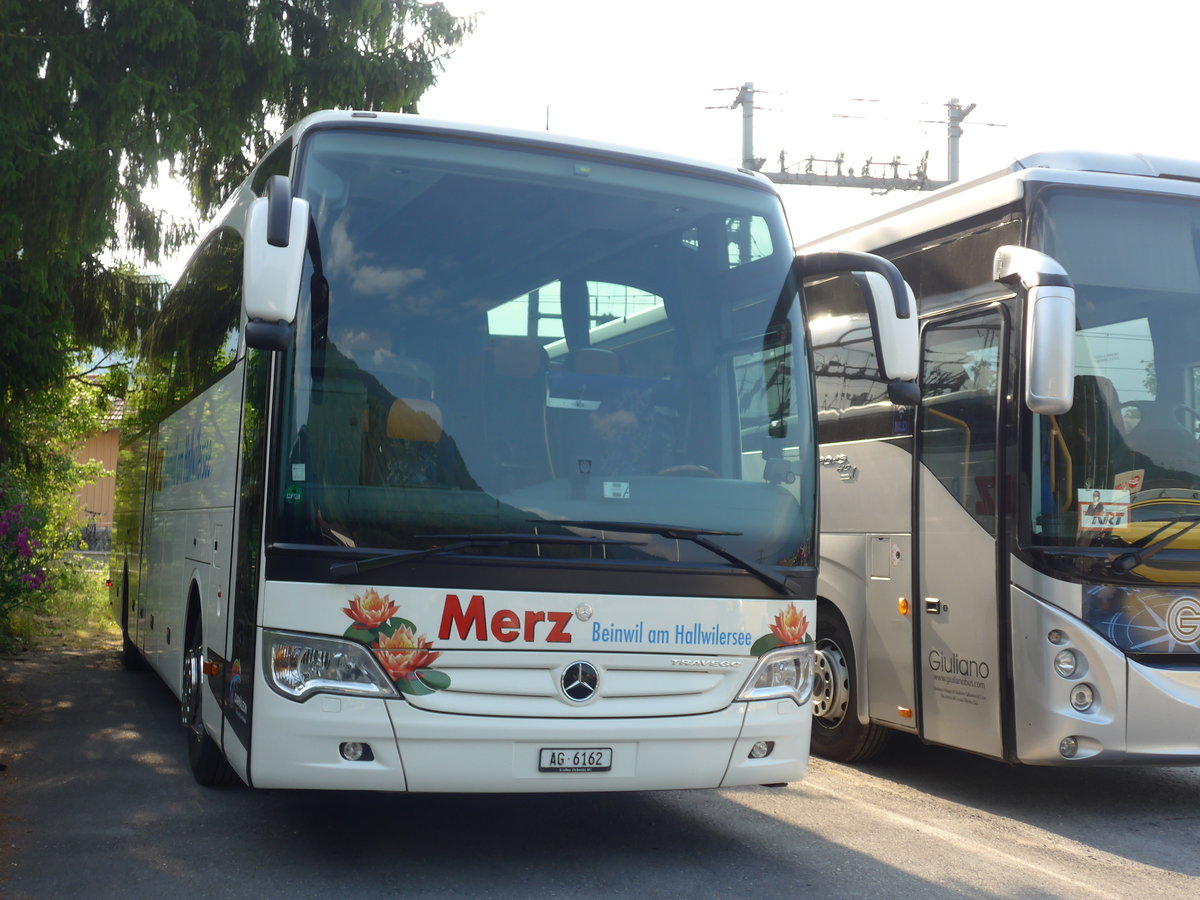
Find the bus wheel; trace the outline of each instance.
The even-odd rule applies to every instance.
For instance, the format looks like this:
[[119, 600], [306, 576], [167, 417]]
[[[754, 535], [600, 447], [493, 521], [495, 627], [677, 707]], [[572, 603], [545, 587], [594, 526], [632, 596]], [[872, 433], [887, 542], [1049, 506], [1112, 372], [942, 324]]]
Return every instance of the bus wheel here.
[[848, 629], [841, 617], [832, 606], [822, 604], [818, 612], [813, 701], [812, 750], [818, 756], [841, 762], [862, 762], [875, 757], [883, 748], [890, 736], [890, 731], [873, 723], [863, 725], [857, 718], [857, 680], [853, 648]]
[[147, 668], [145, 661], [141, 654], [126, 632], [123, 636], [122, 648], [120, 657], [123, 668], [127, 671], [141, 671]]
[[192, 619], [187, 630], [187, 640], [183, 666], [181, 705], [182, 720], [187, 733], [189, 763], [196, 782], [206, 786], [221, 786], [231, 783], [235, 776], [220, 748], [204, 728], [202, 713], [204, 678], [202, 667], [203, 653], [202, 630], [198, 619]]

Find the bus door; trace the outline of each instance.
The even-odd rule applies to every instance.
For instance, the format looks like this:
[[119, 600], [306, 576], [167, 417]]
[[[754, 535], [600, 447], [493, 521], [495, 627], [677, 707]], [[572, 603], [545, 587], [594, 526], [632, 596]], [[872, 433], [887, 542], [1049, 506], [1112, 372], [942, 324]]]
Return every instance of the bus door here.
[[1002, 483], [997, 469], [1001, 459], [998, 422], [1004, 330], [1001, 311], [994, 308], [982, 313], [942, 317], [928, 322], [923, 332], [921, 371], [922, 403], [918, 420], [914, 531], [918, 546], [917, 593], [914, 614], [918, 618], [916, 659], [919, 670], [919, 723], [923, 739], [996, 757], [1002, 756], [1000, 689], [1001, 676], [997, 550], [999, 520], [994, 486]]

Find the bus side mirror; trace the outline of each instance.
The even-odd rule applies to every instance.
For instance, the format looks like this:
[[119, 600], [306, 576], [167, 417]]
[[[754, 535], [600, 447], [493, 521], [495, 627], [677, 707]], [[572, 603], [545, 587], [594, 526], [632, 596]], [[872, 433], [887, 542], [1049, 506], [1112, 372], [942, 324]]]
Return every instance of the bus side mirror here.
[[914, 405], [919, 402], [919, 390], [915, 382], [919, 369], [919, 342], [917, 308], [913, 292], [893, 263], [880, 256], [856, 251], [821, 251], [813, 253], [797, 255], [794, 268], [800, 279], [814, 275], [851, 273], [863, 294], [871, 323], [881, 379], [889, 384], [889, 395], [897, 404]]
[[1076, 312], [1074, 287], [1066, 270], [1050, 256], [1027, 248], [1005, 245], [997, 250], [994, 259], [994, 277], [997, 282], [1020, 285], [1025, 293], [1025, 403], [1032, 412], [1047, 415], [1059, 415], [1071, 409], [1074, 393]]
[[296, 315], [308, 235], [310, 213], [308, 201], [291, 197], [291, 182], [286, 176], [276, 175], [268, 179], [265, 193], [251, 204], [246, 223], [243, 271], [243, 299], [247, 320], [245, 335], [247, 346], [271, 350], [284, 350], [290, 342], [292, 324]]
[[[919, 338], [915, 296], [910, 286], [902, 280], [905, 302], [903, 306], [895, 301], [893, 286], [878, 271], [855, 272], [855, 277], [867, 303], [869, 311], [874, 310], [873, 322], [877, 335], [881, 374], [885, 381], [914, 382], [918, 374]], [[905, 308], [910, 312], [905, 316], [900, 316], [900, 308]]]

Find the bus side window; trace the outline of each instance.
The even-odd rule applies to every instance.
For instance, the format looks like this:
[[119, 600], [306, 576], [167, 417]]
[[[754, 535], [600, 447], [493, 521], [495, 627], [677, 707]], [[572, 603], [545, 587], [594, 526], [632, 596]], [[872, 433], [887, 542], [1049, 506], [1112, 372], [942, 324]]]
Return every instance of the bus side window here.
[[[240, 345], [241, 275], [243, 247], [240, 235], [232, 229], [223, 228], [209, 237], [196, 252], [191, 263], [163, 301], [161, 313], [145, 339], [138, 376], [143, 396], [139, 401], [139, 416], [152, 421], [194, 396], [233, 365]], [[206, 316], [195, 316], [196, 309], [206, 310]]]
[[957, 502], [990, 534], [996, 535], [995, 471], [998, 449], [996, 427], [998, 379], [1001, 333], [999, 318], [995, 316], [926, 328], [921, 381], [923, 400], [920, 460]]
[[804, 287], [812, 342], [819, 437], [821, 443], [892, 437], [894, 433], [894, 409], [887, 396], [887, 387], [878, 377], [878, 362], [872, 329], [862, 294], [851, 276], [845, 274]]

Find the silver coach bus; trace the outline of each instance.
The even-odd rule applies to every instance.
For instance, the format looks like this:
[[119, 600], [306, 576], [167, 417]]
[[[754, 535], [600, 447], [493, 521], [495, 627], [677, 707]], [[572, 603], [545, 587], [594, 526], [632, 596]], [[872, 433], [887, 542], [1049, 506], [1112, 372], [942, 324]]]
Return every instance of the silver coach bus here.
[[822, 515], [813, 749], [841, 761], [870, 758], [896, 731], [1003, 760], [1031, 764], [1197, 764], [1200, 760], [1200, 286], [1200, 163], [1135, 155], [1041, 154], [817, 242], [881, 254], [895, 263], [917, 295], [921, 320], [920, 405], [894, 405], [871, 373], [875, 350], [847, 278], [827, 280], [806, 290], [813, 339], [820, 444]]

